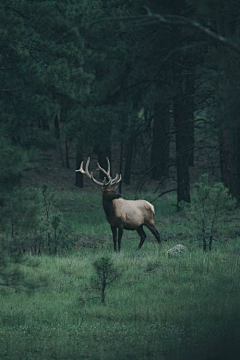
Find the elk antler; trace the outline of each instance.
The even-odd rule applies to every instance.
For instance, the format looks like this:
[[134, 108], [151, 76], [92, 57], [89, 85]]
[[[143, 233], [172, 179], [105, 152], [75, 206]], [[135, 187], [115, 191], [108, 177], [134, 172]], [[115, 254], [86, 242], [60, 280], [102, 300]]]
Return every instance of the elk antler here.
[[104, 186], [106, 182], [106, 178], [104, 178], [104, 182], [102, 183], [97, 180], [93, 177], [93, 173], [91, 172], [90, 174], [89, 170], [90, 158], [89, 156], [86, 163], [85, 172], [83, 169], [83, 165], [84, 161], [82, 161], [80, 167], [76, 172], [81, 172], [81, 173], [86, 175], [97, 184], [101, 186]]
[[103, 182], [101, 182], [97, 180], [93, 177], [93, 172], [90, 173], [89, 170], [90, 158], [89, 156], [86, 163], [85, 172], [83, 169], [83, 164], [84, 162], [82, 160], [80, 167], [76, 172], [81, 172], [81, 173], [86, 175], [97, 184], [101, 186], [105, 186], [112, 185], [119, 183], [121, 180], [121, 173], [120, 175], [116, 174], [116, 176], [113, 180], [112, 177], [110, 175], [110, 162], [107, 156], [108, 169], [107, 171], [101, 167], [99, 163], [97, 163], [98, 168], [96, 169], [101, 171], [107, 176], [108, 180], [108, 183], [106, 178], [105, 176]]
[[111, 180], [111, 185], [118, 184], [121, 180], [122, 178], [120, 173], [120, 175], [118, 174], [117, 173], [115, 178]]
[[106, 158], [108, 165], [108, 169], [107, 171], [101, 167], [99, 163], [97, 163], [98, 169], [96, 170], [99, 170], [103, 172], [108, 178], [110, 180], [111, 180], [110, 171], [110, 162], [108, 157], [106, 157]]

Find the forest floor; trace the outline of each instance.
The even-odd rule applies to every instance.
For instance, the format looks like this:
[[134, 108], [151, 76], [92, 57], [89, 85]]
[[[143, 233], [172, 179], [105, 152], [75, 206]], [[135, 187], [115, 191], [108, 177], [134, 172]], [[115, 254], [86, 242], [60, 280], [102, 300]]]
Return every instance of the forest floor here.
[[[141, 251], [136, 252], [137, 240], [124, 237], [122, 253], [113, 253], [110, 237], [101, 234], [101, 242], [94, 241], [96, 247], [81, 245], [73, 251], [60, 256], [41, 255], [40, 257], [28, 256], [31, 261], [38, 262], [38, 267], [24, 269], [28, 279], [36, 284], [41, 284], [40, 279], [45, 279], [44, 285], [40, 285], [33, 293], [17, 293], [8, 289], [0, 299], [0, 351], [2, 360], [77, 359], [106, 360], [134, 359], [147, 360], [224, 360], [236, 360], [240, 357], [239, 344], [240, 328], [239, 299], [240, 283], [239, 279], [240, 267], [239, 251], [240, 245], [238, 241], [215, 247], [214, 251], [204, 254], [201, 248], [188, 246], [190, 252], [179, 258], [166, 258], [166, 250], [175, 245], [178, 240], [163, 243], [160, 247], [155, 242], [146, 240]], [[101, 302], [101, 293], [94, 283], [98, 275], [94, 270], [93, 263], [102, 258], [109, 259], [119, 275], [111, 284], [107, 285], [105, 293], [105, 303]]]
[[[237, 225], [230, 223], [231, 231], [226, 230], [218, 241], [214, 241], [212, 251], [203, 253], [202, 244], [195, 235], [193, 226], [182, 213], [176, 211], [176, 196], [172, 192], [154, 201], [157, 227], [164, 241], [160, 247], [147, 229], [147, 238], [140, 251], [136, 251], [139, 241], [137, 232], [124, 232], [122, 242], [122, 251], [114, 254], [110, 228], [105, 218], [101, 202], [101, 190], [86, 180], [84, 189], [74, 188], [75, 173], [73, 169], [62, 168], [60, 156], [57, 161], [54, 152], [41, 159], [41, 166], [28, 172], [25, 180], [27, 185], [36, 188], [41, 188], [46, 183], [56, 196], [58, 210], [71, 225], [73, 234], [71, 247], [54, 255], [41, 253], [41, 256], [27, 255], [28, 259], [37, 265], [32, 267], [22, 266], [28, 281], [38, 285], [34, 292], [17, 292], [12, 289], [4, 288], [0, 300], [0, 360], [48, 360], [52, 359], [85, 360], [138, 360], [235, 360], [240, 358], [239, 342], [240, 330], [239, 296], [240, 286], [240, 240], [236, 235]], [[107, 258], [114, 270], [119, 274], [106, 288], [104, 304], [102, 300], [99, 282], [100, 274], [95, 271], [94, 262]], [[178, 243], [187, 246], [188, 252], [181, 257], [172, 258], [166, 257], [166, 251]], [[125, 198], [135, 198], [133, 187], [124, 187]], [[157, 196], [150, 191], [141, 194], [146, 200], [153, 201]]]

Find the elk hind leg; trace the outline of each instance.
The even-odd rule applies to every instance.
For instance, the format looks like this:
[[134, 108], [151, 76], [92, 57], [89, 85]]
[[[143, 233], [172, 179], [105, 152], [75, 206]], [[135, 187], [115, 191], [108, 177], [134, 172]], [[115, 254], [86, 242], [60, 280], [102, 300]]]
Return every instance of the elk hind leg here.
[[155, 237], [158, 243], [161, 243], [160, 235], [157, 230], [154, 224], [146, 224], [147, 227], [152, 233]]
[[137, 230], [138, 233], [141, 239], [139, 244], [138, 248], [139, 250], [142, 246], [146, 238], [146, 235], [143, 229], [143, 225], [141, 225]]

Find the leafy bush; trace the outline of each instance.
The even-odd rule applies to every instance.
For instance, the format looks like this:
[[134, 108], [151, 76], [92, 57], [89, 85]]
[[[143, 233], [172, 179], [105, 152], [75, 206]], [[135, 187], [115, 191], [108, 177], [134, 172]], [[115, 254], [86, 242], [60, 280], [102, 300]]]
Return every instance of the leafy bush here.
[[18, 246], [12, 238], [1, 235], [0, 238], [0, 293], [7, 293], [11, 290], [20, 291], [25, 291], [30, 292], [34, 290], [38, 287], [46, 284], [46, 279], [43, 277], [38, 277], [37, 282], [36, 279], [32, 280], [28, 275], [26, 269], [27, 267], [32, 269], [38, 267], [38, 262], [25, 256], [22, 251], [20, 251]]
[[212, 248], [212, 241], [222, 234], [226, 225], [226, 220], [228, 216], [232, 216], [236, 208], [236, 201], [229, 193], [228, 189], [221, 183], [217, 183], [212, 186], [209, 183], [208, 174], [202, 174], [198, 182], [194, 184], [193, 196], [192, 197], [191, 204], [185, 204], [183, 205], [193, 231], [197, 238], [202, 240], [204, 252], [207, 250], [207, 244], [210, 251]]
[[30, 252], [37, 255], [42, 253], [55, 254], [59, 253], [72, 246], [73, 242], [73, 233], [70, 223], [64, 220], [61, 212], [57, 209], [58, 203], [55, 194], [51, 189], [44, 185], [42, 189], [24, 188], [16, 188], [9, 194], [5, 195], [4, 202], [4, 207], [0, 208], [0, 212], [4, 211], [5, 220], [3, 226], [4, 234], [14, 241], [16, 247], [23, 252]]
[[41, 218], [40, 227], [41, 233], [38, 232], [38, 243], [41, 247], [40, 251], [46, 251], [50, 254], [56, 254], [70, 247], [73, 243], [73, 232], [70, 223], [64, 220], [62, 213], [58, 209], [58, 202], [54, 193], [47, 185], [43, 185], [42, 191], [41, 214]]

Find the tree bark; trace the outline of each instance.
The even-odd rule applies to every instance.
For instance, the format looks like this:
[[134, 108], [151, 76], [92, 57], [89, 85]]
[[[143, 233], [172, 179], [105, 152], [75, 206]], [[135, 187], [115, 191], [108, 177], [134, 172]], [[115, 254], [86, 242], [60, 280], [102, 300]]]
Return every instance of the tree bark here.
[[228, 130], [220, 129], [219, 139], [220, 159], [221, 179], [224, 185], [229, 189], [230, 189], [230, 175], [229, 156], [229, 141], [227, 131]]
[[131, 181], [131, 171], [133, 155], [134, 145], [134, 141], [132, 137], [131, 136], [127, 144], [126, 149], [126, 159], [124, 173], [123, 179], [124, 183], [129, 185]]
[[[123, 154], [123, 143], [121, 143], [120, 150], [120, 154], [119, 169], [119, 174], [122, 174], [122, 170]], [[119, 186], [119, 193], [122, 194], [122, 181], [120, 181]]]
[[190, 202], [190, 185], [189, 162], [188, 134], [188, 123], [189, 121], [186, 117], [184, 109], [184, 103], [183, 80], [183, 76], [180, 71], [175, 75], [174, 84], [175, 89], [174, 104], [174, 119], [176, 134], [176, 154], [177, 176], [177, 182], [178, 186], [177, 191], [177, 199], [178, 205], [180, 201]]
[[43, 118], [41, 122], [41, 127], [44, 131], [48, 131], [49, 129], [49, 124], [48, 119]]
[[229, 173], [230, 193], [237, 199], [238, 205], [240, 202], [240, 127], [236, 125], [230, 128], [229, 133]]
[[65, 139], [65, 154], [66, 168], [70, 169], [69, 153], [69, 141], [67, 137]]
[[[96, 136], [95, 138], [97, 139], [94, 147], [94, 151], [98, 154], [98, 161], [101, 166], [105, 169], [107, 169], [107, 162], [106, 158], [108, 157], [111, 162], [111, 126], [107, 120], [106, 122], [102, 123], [100, 127], [96, 130]], [[103, 180], [105, 176], [100, 170], [99, 175], [99, 180]]]
[[60, 123], [59, 125], [60, 121], [60, 114], [57, 114], [54, 118], [54, 125], [55, 137], [58, 139], [60, 139]]
[[153, 136], [152, 148], [151, 149], [151, 162], [152, 172], [151, 177], [155, 180], [161, 180], [161, 178], [168, 176], [169, 160], [169, 152], [170, 148], [169, 143], [170, 145], [169, 139], [170, 127], [169, 106], [164, 104], [158, 103], [156, 101], [154, 108]]
[[188, 148], [188, 154], [189, 158], [188, 162], [189, 166], [194, 166], [194, 97], [195, 89], [194, 82], [193, 69], [189, 68], [188, 73], [189, 71], [189, 73], [185, 75], [185, 81], [184, 102], [184, 109], [186, 121], [186, 129], [187, 141], [186, 145]]

